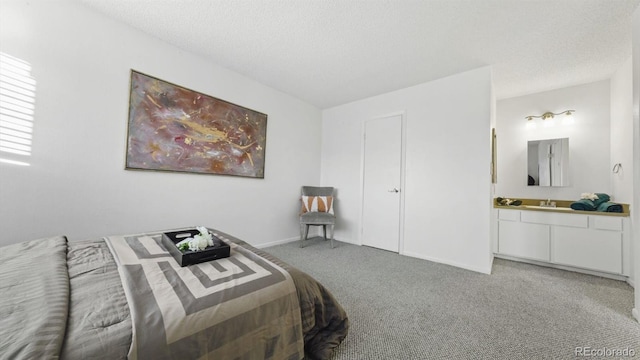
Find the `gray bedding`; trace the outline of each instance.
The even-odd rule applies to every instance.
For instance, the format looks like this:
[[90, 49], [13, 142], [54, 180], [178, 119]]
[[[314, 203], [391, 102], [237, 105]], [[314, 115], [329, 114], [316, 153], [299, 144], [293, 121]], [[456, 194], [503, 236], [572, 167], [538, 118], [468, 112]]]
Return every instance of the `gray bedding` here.
[[70, 303], [67, 329], [61, 359], [96, 359], [113, 360], [126, 358], [131, 343], [132, 329], [129, 309], [121, 283], [117, 267], [105, 242], [101, 240], [96, 241], [68, 242], [67, 263], [70, 285]]
[[67, 241], [64, 236], [34, 240], [3, 247], [0, 252], [0, 356], [4, 359], [58, 359], [63, 341], [67, 322], [69, 283], [66, 263]]
[[[118, 268], [110, 250], [104, 240], [67, 243], [64, 237], [37, 240], [4, 247], [0, 257], [0, 358], [24, 359], [31, 358], [93, 359], [154, 358], [216, 358], [261, 359], [302, 358], [302, 341], [306, 357], [313, 359], [328, 359], [347, 334], [348, 320], [344, 310], [324, 287], [308, 275], [228, 234], [216, 232], [236, 249], [236, 253], [247, 259], [255, 257], [256, 262], [276, 271], [292, 282], [295, 305], [290, 300], [285, 282], [273, 289], [281, 295], [275, 297], [264, 292], [258, 298], [265, 296], [273, 301], [263, 301], [246, 312], [218, 306], [211, 316], [200, 313], [187, 322], [168, 313], [190, 306], [182, 304], [160, 315], [147, 312], [145, 301], [133, 305], [126, 296], [135, 293], [122, 285], [121, 277], [135, 278], [138, 274]], [[158, 344], [155, 335], [173, 327], [165, 327], [157, 321], [172, 322], [180, 337], [184, 336], [183, 331], [194, 326], [216, 329], [212, 338], [209, 331], [200, 331], [185, 337], [185, 346], [165, 345], [149, 352], [149, 343]], [[243, 318], [246, 323], [242, 325], [227, 313], [236, 311], [237, 318]], [[221, 262], [210, 266], [219, 270], [225, 265]], [[256, 295], [244, 294], [245, 303]], [[156, 301], [164, 302], [164, 296], [156, 295]], [[274, 308], [282, 312], [281, 316], [274, 316]], [[136, 324], [136, 318], [151, 320]], [[226, 292], [232, 294], [238, 291], [232, 288]], [[198, 291], [196, 285], [190, 284], [193, 291]], [[220, 321], [219, 314], [226, 320]]]
[[228, 239], [224, 239], [231, 246], [231, 256], [214, 261], [181, 267], [163, 246], [161, 233], [115, 236], [105, 238], [117, 262], [129, 305], [134, 330], [129, 358], [162, 359], [269, 359], [277, 360], [300, 359], [304, 356], [304, 348], [299, 305], [293, 280], [284, 269], [258, 256]]
[[320, 283], [305, 273], [273, 256], [248, 244], [243, 241], [236, 239], [237, 242], [254, 253], [275, 263], [287, 270], [292, 277], [294, 281], [299, 299], [306, 355], [312, 359], [329, 359], [334, 350], [344, 339], [348, 333], [349, 322], [345, 311], [330, 292]]

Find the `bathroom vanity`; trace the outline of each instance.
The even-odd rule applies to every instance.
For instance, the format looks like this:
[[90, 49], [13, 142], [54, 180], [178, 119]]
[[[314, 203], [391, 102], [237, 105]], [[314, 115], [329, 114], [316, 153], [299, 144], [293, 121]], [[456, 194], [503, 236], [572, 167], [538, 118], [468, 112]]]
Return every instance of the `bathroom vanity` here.
[[576, 211], [569, 208], [566, 201], [557, 201], [563, 205], [556, 208], [538, 206], [539, 200], [523, 201], [523, 206], [502, 206], [494, 204], [494, 214], [497, 227], [493, 245], [495, 256], [515, 260], [528, 262], [625, 280], [631, 275], [631, 251], [630, 222], [628, 205], [623, 205], [625, 212], [619, 213]]

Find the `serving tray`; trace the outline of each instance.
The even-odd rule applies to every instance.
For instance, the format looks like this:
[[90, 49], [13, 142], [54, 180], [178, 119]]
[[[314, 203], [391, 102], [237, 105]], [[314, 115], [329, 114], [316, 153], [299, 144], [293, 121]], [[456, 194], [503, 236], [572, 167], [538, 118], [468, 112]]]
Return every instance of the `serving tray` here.
[[186, 230], [163, 233], [162, 241], [166, 248], [171, 254], [181, 267], [219, 259], [230, 257], [230, 246], [220, 239], [213, 235], [212, 236], [214, 244], [213, 246], [209, 246], [203, 250], [195, 251], [188, 250], [182, 251], [176, 247], [176, 244], [185, 239], [199, 234], [198, 229], [190, 229]]

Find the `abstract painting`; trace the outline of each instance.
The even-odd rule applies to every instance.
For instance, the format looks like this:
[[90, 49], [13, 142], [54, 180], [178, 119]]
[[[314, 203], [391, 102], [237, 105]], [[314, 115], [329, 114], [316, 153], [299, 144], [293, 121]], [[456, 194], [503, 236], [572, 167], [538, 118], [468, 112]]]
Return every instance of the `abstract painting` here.
[[126, 169], [132, 169], [229, 175], [259, 178], [264, 178], [267, 115], [223, 100], [188, 89], [132, 70], [131, 74], [129, 114], [127, 144]]

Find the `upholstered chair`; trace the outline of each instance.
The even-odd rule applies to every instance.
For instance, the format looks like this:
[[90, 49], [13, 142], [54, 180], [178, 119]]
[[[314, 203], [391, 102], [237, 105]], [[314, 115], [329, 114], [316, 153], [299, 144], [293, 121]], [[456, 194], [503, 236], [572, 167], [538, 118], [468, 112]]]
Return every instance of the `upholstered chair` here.
[[334, 195], [334, 187], [322, 187], [302, 186], [302, 209], [300, 217], [300, 232], [301, 238], [300, 247], [304, 247], [304, 241], [307, 239], [310, 226], [322, 226], [324, 239], [327, 240], [327, 226], [330, 226], [330, 232], [331, 248], [333, 248], [334, 229], [336, 217], [333, 209]]

